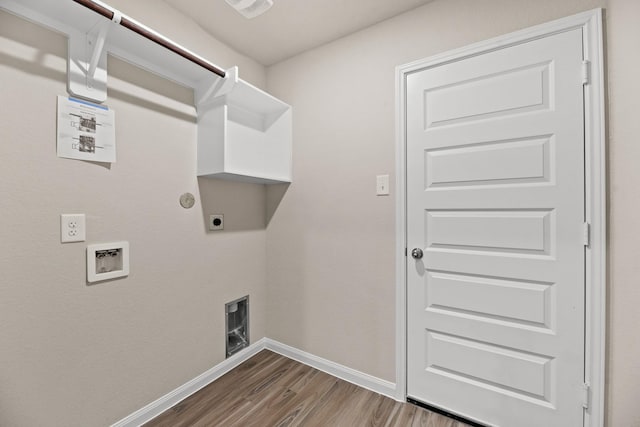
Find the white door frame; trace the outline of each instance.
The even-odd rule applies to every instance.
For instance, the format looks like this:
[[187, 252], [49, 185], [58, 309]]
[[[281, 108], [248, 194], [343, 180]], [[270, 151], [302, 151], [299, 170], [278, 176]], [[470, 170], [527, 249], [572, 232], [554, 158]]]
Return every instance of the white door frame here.
[[585, 331], [585, 381], [589, 386], [586, 397], [589, 407], [586, 414], [584, 427], [600, 427], [604, 425], [605, 382], [606, 282], [606, 198], [604, 73], [602, 8], [589, 11], [495, 38], [397, 67], [396, 72], [396, 305], [396, 399], [405, 401], [407, 396], [407, 349], [406, 260], [407, 239], [406, 208], [406, 114], [405, 84], [407, 75], [416, 71], [521, 43], [571, 29], [581, 28], [583, 32], [583, 54], [589, 65], [586, 71], [588, 82], [584, 85], [585, 103], [585, 190], [586, 220], [590, 225], [590, 245], [586, 248]]

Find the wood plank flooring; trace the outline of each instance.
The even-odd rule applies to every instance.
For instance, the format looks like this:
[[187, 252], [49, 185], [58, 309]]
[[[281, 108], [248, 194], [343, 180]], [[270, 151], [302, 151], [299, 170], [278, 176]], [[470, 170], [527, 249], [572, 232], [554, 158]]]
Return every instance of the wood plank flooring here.
[[467, 427], [465, 424], [407, 403], [398, 402], [267, 350], [264, 350], [209, 385], [152, 420], [144, 427], [241, 426], [395, 426], [456, 427]]

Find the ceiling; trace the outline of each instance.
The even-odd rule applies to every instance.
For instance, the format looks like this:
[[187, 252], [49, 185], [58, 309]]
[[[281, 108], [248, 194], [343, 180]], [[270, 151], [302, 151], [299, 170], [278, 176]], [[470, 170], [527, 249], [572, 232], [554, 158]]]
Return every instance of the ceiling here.
[[337, 39], [427, 3], [433, 0], [273, 0], [275, 5], [264, 14], [249, 20], [237, 12], [223, 0], [164, 0], [173, 7], [191, 18], [210, 34], [238, 51], [267, 66], [274, 64], [297, 54]]

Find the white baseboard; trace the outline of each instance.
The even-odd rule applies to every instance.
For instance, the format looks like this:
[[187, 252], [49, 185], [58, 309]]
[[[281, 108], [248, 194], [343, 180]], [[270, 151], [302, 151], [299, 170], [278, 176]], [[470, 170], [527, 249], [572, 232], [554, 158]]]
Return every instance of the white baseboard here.
[[217, 379], [264, 349], [270, 350], [283, 356], [307, 365], [364, 388], [397, 400], [396, 384], [361, 372], [311, 354], [268, 338], [262, 339], [210, 369], [202, 374], [112, 425], [111, 427], [138, 427], [154, 418]]
[[217, 379], [253, 356], [265, 348], [266, 338], [264, 338], [244, 349], [193, 379], [128, 416], [112, 425], [111, 427], [138, 427], [154, 418]]
[[271, 339], [265, 337], [265, 348], [279, 354], [327, 373], [336, 377], [372, 391], [397, 400], [396, 384], [353, 369], [328, 360], [300, 350]]

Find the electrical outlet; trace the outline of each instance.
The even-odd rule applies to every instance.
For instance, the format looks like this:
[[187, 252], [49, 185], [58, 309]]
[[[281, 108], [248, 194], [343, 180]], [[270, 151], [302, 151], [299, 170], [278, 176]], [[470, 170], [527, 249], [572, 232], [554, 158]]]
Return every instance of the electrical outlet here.
[[222, 214], [212, 214], [210, 215], [209, 224], [209, 230], [214, 231], [223, 230], [224, 228], [224, 215]]
[[61, 214], [60, 219], [60, 238], [62, 243], [73, 242], [78, 242], [85, 241], [86, 239], [85, 214]]

